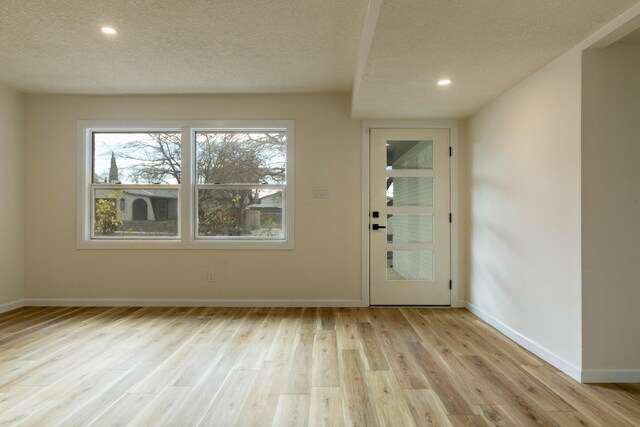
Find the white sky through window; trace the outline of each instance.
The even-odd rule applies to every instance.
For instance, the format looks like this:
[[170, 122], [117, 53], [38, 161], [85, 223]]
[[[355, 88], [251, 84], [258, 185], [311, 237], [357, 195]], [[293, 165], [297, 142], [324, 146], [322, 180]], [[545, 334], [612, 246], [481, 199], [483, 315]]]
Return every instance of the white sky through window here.
[[[148, 133], [95, 133], [94, 164], [94, 172], [96, 175], [96, 183], [101, 183], [109, 177], [109, 172], [111, 165], [111, 160], [112, 152], [115, 156], [118, 169], [119, 179], [122, 183], [140, 183], [132, 175], [133, 167], [154, 163], [129, 158], [132, 154], [136, 157], [140, 158], [144, 158], [144, 151], [140, 150], [132, 150], [129, 144], [140, 141], [147, 143], [153, 143], [153, 140]], [[171, 177], [164, 183], [169, 184], [178, 184], [177, 180]]]

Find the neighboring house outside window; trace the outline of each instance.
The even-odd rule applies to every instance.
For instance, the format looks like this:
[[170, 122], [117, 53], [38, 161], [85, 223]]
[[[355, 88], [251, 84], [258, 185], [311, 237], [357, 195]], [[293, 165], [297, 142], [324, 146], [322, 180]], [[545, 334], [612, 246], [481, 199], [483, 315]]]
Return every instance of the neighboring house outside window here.
[[291, 249], [293, 245], [293, 122], [281, 121], [268, 126], [264, 123], [219, 123], [211, 122], [211, 126], [189, 126], [187, 122], [172, 128], [162, 124], [155, 127], [136, 124], [79, 122], [81, 186], [79, 190], [79, 201], [82, 220], [79, 229], [78, 247], [83, 248], [268, 248]]

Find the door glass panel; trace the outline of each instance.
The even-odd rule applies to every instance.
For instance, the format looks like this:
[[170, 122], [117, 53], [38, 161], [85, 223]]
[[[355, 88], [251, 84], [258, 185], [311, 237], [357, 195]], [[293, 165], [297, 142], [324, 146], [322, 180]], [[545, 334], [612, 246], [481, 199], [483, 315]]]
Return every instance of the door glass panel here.
[[387, 141], [386, 152], [386, 170], [403, 169], [433, 169], [433, 141]]
[[387, 193], [387, 206], [433, 206], [433, 197], [434, 177], [386, 177]]
[[433, 251], [387, 251], [387, 280], [403, 280], [426, 281], [434, 280], [434, 266], [433, 268], [434, 255]]
[[433, 243], [433, 215], [429, 214], [396, 214], [392, 215], [388, 215], [387, 224], [387, 243]]

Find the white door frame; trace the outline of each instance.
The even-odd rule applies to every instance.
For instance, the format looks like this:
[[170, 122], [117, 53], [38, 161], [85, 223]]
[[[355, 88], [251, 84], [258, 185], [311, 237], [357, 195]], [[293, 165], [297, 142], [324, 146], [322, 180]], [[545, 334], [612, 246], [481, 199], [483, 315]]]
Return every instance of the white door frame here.
[[458, 195], [459, 195], [459, 120], [362, 120], [362, 210], [361, 214], [362, 222], [362, 302], [364, 306], [369, 306], [370, 279], [369, 274], [369, 217], [370, 205], [369, 194], [370, 190], [369, 185], [369, 131], [373, 128], [401, 129], [422, 128], [445, 128], [450, 130], [451, 139], [450, 143], [453, 151], [450, 168], [451, 202], [452, 223], [451, 228], [451, 278], [452, 282], [451, 299], [451, 307], [464, 307], [464, 303], [459, 299], [460, 279], [460, 271], [461, 267], [459, 262], [460, 238]]

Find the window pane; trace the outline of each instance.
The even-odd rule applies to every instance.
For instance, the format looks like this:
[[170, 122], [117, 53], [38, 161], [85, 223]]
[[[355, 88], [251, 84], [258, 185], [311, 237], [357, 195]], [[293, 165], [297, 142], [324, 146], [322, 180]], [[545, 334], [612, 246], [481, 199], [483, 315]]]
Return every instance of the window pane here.
[[137, 132], [107, 133], [93, 132], [93, 183], [152, 184], [179, 184], [181, 176], [181, 132], [141, 133]]
[[434, 196], [433, 191], [434, 177], [387, 177], [387, 206], [433, 206]]
[[429, 214], [396, 214], [392, 215], [388, 215], [387, 224], [387, 243], [433, 243], [433, 215]]
[[242, 132], [220, 131], [196, 132], [196, 171], [197, 183], [225, 184], [231, 183], [260, 184], [285, 184], [286, 148], [286, 131], [246, 131]]
[[283, 239], [284, 235], [282, 223], [282, 216], [284, 204], [284, 192], [280, 190], [236, 189], [204, 189], [198, 191], [198, 237], [230, 237], [258, 239]]
[[387, 145], [386, 149], [387, 155], [387, 170], [400, 169], [433, 169], [433, 141], [387, 141]]
[[400, 280], [429, 281], [434, 280], [434, 267], [433, 269], [434, 253], [431, 251], [387, 251], [387, 280]]
[[129, 239], [160, 238], [178, 238], [178, 213], [179, 199], [177, 190], [139, 189], [95, 189], [94, 194], [94, 238], [125, 238]]

